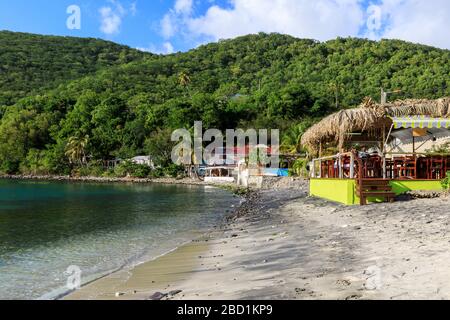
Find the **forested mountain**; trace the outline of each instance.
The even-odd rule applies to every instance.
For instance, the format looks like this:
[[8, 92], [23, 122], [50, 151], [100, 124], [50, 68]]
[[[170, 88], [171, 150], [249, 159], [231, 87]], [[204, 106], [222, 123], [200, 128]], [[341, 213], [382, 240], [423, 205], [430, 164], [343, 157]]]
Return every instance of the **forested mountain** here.
[[[9, 107], [3, 109], [4, 114], [0, 124], [0, 170], [7, 172], [66, 172], [74, 166], [68, 151], [74, 145], [78, 146], [78, 157], [81, 164], [81, 154], [85, 154], [89, 159], [98, 160], [120, 157], [125, 158], [141, 153], [156, 153], [172, 128], [191, 128], [195, 120], [202, 120], [205, 127], [222, 129], [240, 127], [282, 128], [285, 147], [295, 149], [299, 136], [312, 121], [338, 109], [358, 105], [364, 97], [370, 96], [378, 100], [380, 87], [387, 89], [402, 89], [402, 93], [391, 98], [434, 98], [450, 95], [450, 51], [393, 40], [384, 40], [379, 42], [350, 38], [321, 43], [313, 40], [303, 40], [279, 34], [258, 34], [205, 45], [189, 52], [163, 56], [145, 56], [129, 63], [102, 69], [96, 73], [60, 86], [42, 95], [28, 97]], [[133, 52], [128, 60], [134, 60]], [[5, 82], [2, 74], [0, 82]]]
[[0, 31], [0, 105], [12, 104], [20, 98], [33, 94], [44, 92], [44, 90], [52, 89], [65, 82], [89, 75], [103, 68], [126, 63], [142, 58], [145, 54], [128, 47], [97, 39], [49, 36], [44, 36], [31, 34]]

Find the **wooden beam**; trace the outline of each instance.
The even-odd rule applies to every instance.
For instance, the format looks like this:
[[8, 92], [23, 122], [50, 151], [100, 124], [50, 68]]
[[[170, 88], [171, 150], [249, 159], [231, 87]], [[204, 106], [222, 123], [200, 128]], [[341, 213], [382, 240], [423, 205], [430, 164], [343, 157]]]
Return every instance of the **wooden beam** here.
[[322, 158], [323, 149], [321, 148], [323, 148], [322, 141], [323, 140], [320, 140], [319, 145], [319, 158]]

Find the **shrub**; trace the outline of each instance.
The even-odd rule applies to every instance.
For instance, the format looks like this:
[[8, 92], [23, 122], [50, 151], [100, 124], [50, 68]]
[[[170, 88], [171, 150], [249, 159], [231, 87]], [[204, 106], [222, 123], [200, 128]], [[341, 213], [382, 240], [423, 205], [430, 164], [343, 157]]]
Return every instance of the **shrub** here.
[[450, 171], [447, 171], [446, 176], [441, 182], [441, 184], [444, 190], [449, 190], [450, 188]]
[[164, 172], [166, 176], [169, 176], [175, 178], [179, 177], [180, 175], [184, 175], [184, 168], [185, 167], [174, 164], [170, 164], [170, 165], [164, 168]]
[[146, 178], [150, 175], [152, 170], [149, 166], [140, 164], [136, 164], [129, 161], [125, 161], [117, 166], [114, 170], [115, 175], [118, 177], [125, 177], [130, 176], [136, 178]]
[[307, 168], [308, 160], [305, 158], [299, 158], [301, 159], [297, 159], [292, 166], [289, 171], [289, 175], [292, 176], [299, 176], [303, 177], [307, 176], [307, 171], [306, 166]]
[[165, 176], [165, 173], [163, 168], [158, 167], [153, 170], [152, 171], [150, 174], [151, 177], [154, 178], [161, 178]]

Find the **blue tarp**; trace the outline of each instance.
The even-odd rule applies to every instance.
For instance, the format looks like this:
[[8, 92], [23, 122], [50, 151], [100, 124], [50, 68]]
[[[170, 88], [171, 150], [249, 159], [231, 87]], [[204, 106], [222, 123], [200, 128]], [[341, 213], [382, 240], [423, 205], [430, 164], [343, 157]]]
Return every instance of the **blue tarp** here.
[[265, 174], [270, 175], [281, 177], [288, 177], [289, 175], [288, 169], [283, 169], [271, 168], [268, 168], [264, 169]]

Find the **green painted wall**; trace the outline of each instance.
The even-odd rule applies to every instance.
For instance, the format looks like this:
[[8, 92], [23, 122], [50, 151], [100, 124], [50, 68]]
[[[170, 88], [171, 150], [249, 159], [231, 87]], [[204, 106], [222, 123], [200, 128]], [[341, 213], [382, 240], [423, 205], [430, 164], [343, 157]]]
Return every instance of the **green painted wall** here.
[[354, 198], [355, 182], [354, 180], [346, 179], [310, 179], [310, 195], [330, 200], [336, 202], [348, 205], [354, 204], [355, 200]]
[[389, 184], [392, 186], [393, 190], [397, 195], [405, 193], [408, 191], [416, 190], [431, 191], [438, 191], [442, 190], [442, 186], [440, 180], [394, 180]]
[[[355, 191], [355, 180], [347, 179], [310, 179], [310, 195], [313, 196], [322, 198], [347, 205], [354, 205], [360, 203], [359, 197], [356, 196]], [[405, 193], [408, 191], [417, 190], [437, 191], [442, 190], [442, 187], [440, 181], [432, 180], [392, 180], [390, 183], [394, 192], [398, 195]], [[369, 198], [369, 202], [378, 202], [383, 199]]]

